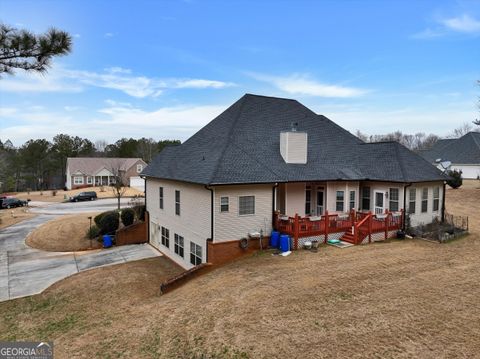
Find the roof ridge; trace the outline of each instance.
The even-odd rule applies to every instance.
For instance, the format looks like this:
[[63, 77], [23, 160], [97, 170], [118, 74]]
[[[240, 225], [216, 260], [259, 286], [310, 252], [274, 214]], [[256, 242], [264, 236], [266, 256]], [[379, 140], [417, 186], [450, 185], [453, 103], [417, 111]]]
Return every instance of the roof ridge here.
[[[475, 137], [479, 137], [480, 140], [480, 133], [478, 132], [471, 131], [470, 133], [469, 131], [469, 133], [473, 139], [473, 140], [479, 149], [480, 151], [480, 142], [476, 140], [478, 139]], [[478, 135], [478, 136], [475, 135], [479, 134]]]

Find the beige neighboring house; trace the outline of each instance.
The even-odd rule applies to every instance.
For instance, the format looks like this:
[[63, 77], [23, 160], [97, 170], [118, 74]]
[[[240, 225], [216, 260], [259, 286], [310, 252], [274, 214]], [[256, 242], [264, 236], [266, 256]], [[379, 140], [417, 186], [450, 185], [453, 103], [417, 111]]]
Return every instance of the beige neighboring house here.
[[180, 145], [167, 147], [157, 155], [142, 174], [146, 179], [146, 204], [149, 217], [149, 242], [184, 268], [191, 268], [202, 263], [218, 264], [227, 262], [260, 244], [255, 238], [261, 231], [266, 238], [275, 230], [292, 238], [291, 249], [301, 248], [306, 241], [336, 239], [355, 244], [370, 243], [392, 237], [409, 222], [413, 226], [429, 223], [436, 219], [442, 219], [444, 213], [445, 175], [423, 158], [396, 142], [365, 143], [325, 117], [313, 112], [295, 100], [252, 95], [246, 95]]
[[82, 188], [105, 185], [109, 185], [115, 182], [116, 173], [121, 175], [128, 186], [135, 188], [143, 192], [144, 190], [144, 179], [140, 177], [141, 172], [146, 168], [147, 164], [140, 158], [115, 158], [95, 157], [91, 158], [85, 157], [67, 158], [66, 177], [66, 189], [71, 189]]

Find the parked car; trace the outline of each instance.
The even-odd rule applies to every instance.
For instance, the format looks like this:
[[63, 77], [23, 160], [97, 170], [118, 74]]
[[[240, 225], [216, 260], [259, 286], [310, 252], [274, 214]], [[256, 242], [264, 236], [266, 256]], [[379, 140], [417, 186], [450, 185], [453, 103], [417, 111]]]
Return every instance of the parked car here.
[[97, 193], [93, 191], [88, 191], [90, 192], [81, 192], [78, 194], [72, 197], [70, 197], [70, 201], [73, 202], [83, 201], [92, 200], [96, 200], [97, 198]]
[[29, 202], [15, 198], [9, 197], [10, 198], [6, 198], [2, 199], [1, 206], [2, 209], [8, 209], [12, 208], [25, 206], [29, 204], [27, 203]]

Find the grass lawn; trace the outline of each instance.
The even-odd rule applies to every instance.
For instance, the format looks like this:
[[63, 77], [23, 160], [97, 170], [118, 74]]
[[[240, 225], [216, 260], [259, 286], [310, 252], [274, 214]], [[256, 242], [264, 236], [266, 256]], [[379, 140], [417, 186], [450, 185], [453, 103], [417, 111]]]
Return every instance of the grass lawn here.
[[35, 214], [30, 213], [26, 207], [18, 207], [20, 208], [6, 209], [0, 210], [0, 229], [10, 226], [31, 218], [35, 216]]
[[88, 217], [92, 215], [92, 225], [94, 225], [93, 218], [99, 213], [83, 213], [80, 215], [72, 215], [62, 216], [46, 223], [31, 232], [26, 239], [26, 243], [31, 247], [48, 251], [57, 251], [61, 252], [78, 251], [102, 248], [101, 242], [95, 240], [90, 241], [87, 236], [90, 222]]
[[57, 359], [74, 357], [195, 358], [426, 358], [478, 357], [480, 350], [480, 247], [479, 222], [480, 210], [480, 190], [473, 186], [448, 192], [447, 208], [454, 214], [467, 214], [471, 216], [472, 235], [443, 245], [419, 240], [392, 241], [342, 249], [324, 245], [317, 253], [298, 251], [287, 257], [274, 257], [265, 252], [239, 260], [198, 278], [163, 296], [158, 296], [159, 282], [180, 270], [165, 258], [156, 258], [88, 271], [63, 280], [37, 296], [0, 303], [0, 338], [4, 340], [54, 340]]

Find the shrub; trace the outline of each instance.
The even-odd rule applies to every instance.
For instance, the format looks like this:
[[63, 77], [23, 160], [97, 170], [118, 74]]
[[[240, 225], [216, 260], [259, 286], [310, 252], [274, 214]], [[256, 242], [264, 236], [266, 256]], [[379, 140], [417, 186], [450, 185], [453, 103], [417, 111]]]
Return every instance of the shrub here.
[[145, 221], [145, 217], [146, 207], [145, 205], [137, 205], [133, 207], [133, 211], [134, 210], [136, 214], [138, 219], [141, 221]]
[[134, 221], [135, 217], [135, 211], [131, 208], [124, 208], [121, 213], [121, 217], [122, 223], [126, 226], [132, 225]]
[[52, 196], [56, 196], [57, 194], [57, 190], [52, 190]]
[[99, 236], [100, 234], [100, 229], [95, 225], [92, 226], [92, 227], [87, 230], [87, 236], [89, 239], [93, 239]]
[[108, 211], [100, 214], [95, 217], [94, 220], [100, 231], [100, 234], [110, 234], [114, 232], [118, 229], [119, 223], [119, 213], [116, 211]]
[[452, 172], [451, 170], [447, 173], [450, 177], [451, 178], [446, 181], [448, 185], [454, 189], [459, 188], [463, 183], [462, 175], [462, 171], [453, 170]]

